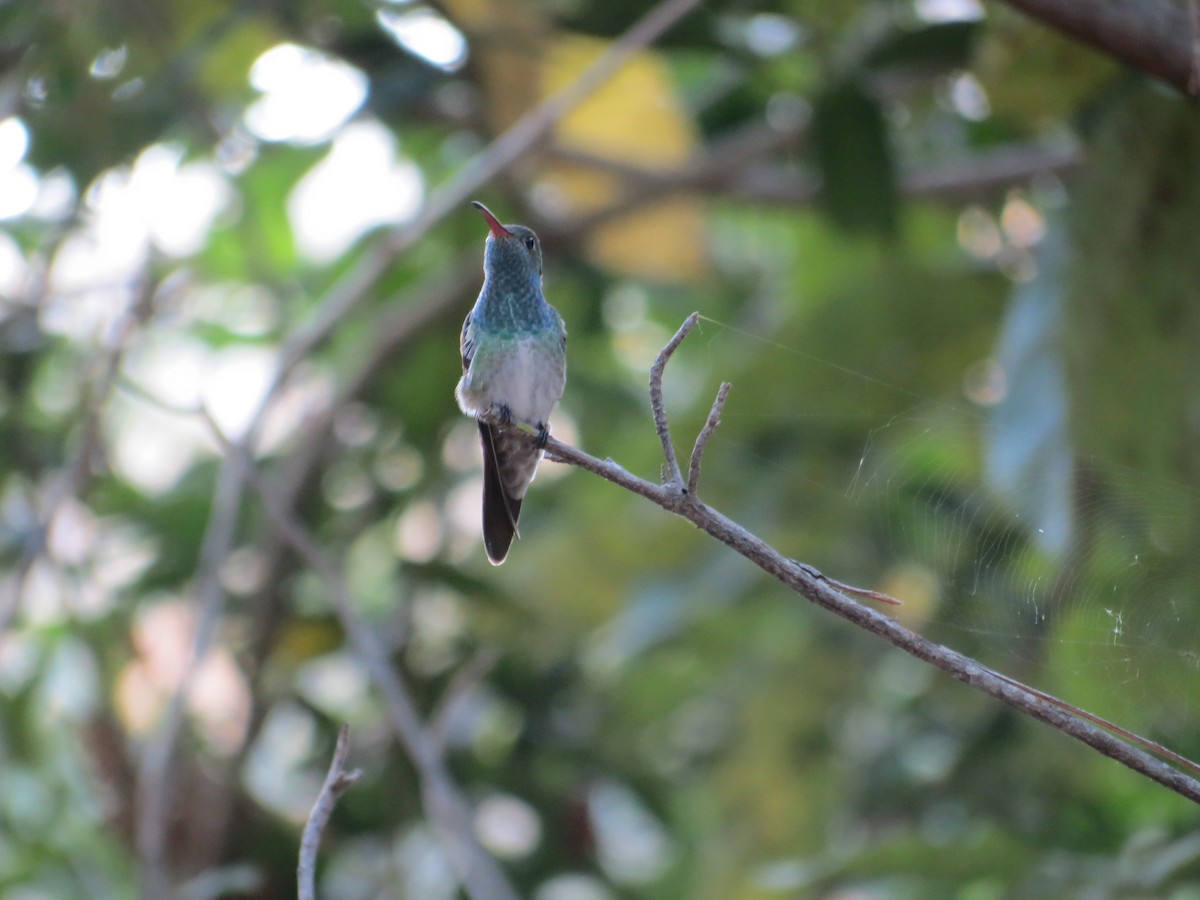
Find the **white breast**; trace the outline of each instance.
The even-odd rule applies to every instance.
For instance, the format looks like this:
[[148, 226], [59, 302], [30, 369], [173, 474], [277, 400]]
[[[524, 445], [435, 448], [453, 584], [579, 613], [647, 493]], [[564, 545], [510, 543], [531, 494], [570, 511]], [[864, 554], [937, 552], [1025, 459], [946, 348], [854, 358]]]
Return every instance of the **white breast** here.
[[546, 422], [562, 396], [565, 385], [565, 369], [559, 349], [543, 340], [521, 340], [514, 353], [506, 354], [504, 361], [488, 381], [489, 404], [507, 405], [516, 420], [537, 424]]

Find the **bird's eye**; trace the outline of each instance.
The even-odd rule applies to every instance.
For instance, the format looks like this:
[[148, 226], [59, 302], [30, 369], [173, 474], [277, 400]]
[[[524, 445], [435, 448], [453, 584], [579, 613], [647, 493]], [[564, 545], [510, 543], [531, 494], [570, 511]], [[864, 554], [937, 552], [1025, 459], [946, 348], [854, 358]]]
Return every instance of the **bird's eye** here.
[[524, 244], [529, 250], [533, 250], [536, 246], [536, 239], [533, 235], [528, 235], [524, 240]]

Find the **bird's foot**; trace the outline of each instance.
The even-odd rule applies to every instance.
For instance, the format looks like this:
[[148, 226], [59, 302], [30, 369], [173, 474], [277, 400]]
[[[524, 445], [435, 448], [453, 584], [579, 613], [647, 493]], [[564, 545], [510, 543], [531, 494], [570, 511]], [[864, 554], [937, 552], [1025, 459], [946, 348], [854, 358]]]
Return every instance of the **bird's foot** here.
[[518, 430], [530, 436], [536, 449], [541, 450], [545, 448], [550, 436], [548, 425], [544, 422], [529, 422], [517, 419], [513, 414], [510, 407], [504, 404], [495, 404], [487, 408], [482, 420], [507, 428]]

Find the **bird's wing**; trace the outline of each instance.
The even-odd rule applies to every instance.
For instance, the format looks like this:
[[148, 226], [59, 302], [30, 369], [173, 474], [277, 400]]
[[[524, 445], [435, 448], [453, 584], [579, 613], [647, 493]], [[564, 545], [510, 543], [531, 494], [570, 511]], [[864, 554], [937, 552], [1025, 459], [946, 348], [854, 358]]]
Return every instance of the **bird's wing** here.
[[469, 368], [473, 356], [474, 346], [474, 339], [472, 325], [472, 314], [469, 312], [464, 321], [460, 338], [460, 348], [462, 359], [463, 372], [466, 373]]

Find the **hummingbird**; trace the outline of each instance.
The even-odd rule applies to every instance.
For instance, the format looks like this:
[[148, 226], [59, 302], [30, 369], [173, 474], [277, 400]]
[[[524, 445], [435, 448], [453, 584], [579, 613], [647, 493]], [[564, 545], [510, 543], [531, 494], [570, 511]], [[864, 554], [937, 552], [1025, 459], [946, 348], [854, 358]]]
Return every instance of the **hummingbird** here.
[[[525, 225], [503, 225], [482, 203], [472, 202], [488, 223], [484, 260], [484, 282], [475, 305], [464, 321], [460, 341], [463, 375], [454, 394], [463, 413], [477, 418], [482, 447], [484, 476], [483, 503], [483, 538], [488, 559], [494, 566], [504, 562], [517, 529], [523, 498], [535, 474], [549, 433], [547, 421], [564, 393], [566, 377], [566, 330], [561, 316], [545, 299], [542, 289], [542, 254], [537, 235]], [[532, 442], [527, 435], [490, 424], [481, 417], [533, 427], [538, 435]]]

